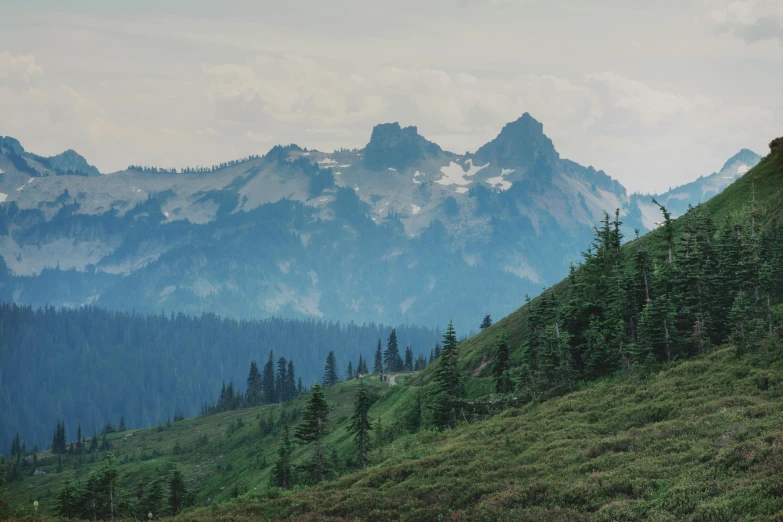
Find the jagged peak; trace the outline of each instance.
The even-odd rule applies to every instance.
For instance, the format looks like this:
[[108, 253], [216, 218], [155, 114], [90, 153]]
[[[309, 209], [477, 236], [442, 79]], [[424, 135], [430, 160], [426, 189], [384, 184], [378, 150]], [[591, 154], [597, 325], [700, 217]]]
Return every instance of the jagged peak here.
[[496, 138], [479, 148], [473, 156], [476, 161], [483, 163], [489, 162], [498, 167], [523, 167], [541, 161], [551, 163], [559, 159], [559, 155], [555, 149], [553, 143], [543, 132], [543, 124], [526, 112], [520, 118], [505, 125]]
[[403, 169], [427, 157], [440, 155], [443, 151], [438, 145], [427, 140], [419, 134], [416, 126], [401, 127], [398, 122], [379, 124], [374, 126], [370, 140], [364, 150], [363, 161], [368, 168], [375, 170], [382, 170], [388, 168]]
[[752, 151], [744, 148], [727, 160], [722, 167], [720, 171], [726, 170], [727, 168], [731, 167], [734, 163], [739, 162], [745, 163], [747, 165], [752, 167], [760, 161], [761, 156]]

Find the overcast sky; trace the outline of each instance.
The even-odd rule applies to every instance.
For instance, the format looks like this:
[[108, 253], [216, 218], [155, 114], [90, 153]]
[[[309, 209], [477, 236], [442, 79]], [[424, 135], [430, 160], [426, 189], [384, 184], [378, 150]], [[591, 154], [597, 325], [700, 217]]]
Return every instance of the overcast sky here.
[[727, 158], [744, 147], [766, 155], [768, 142], [783, 132], [783, 1], [779, 0], [577, 0], [365, 0], [209, 1], [203, 0], [114, 2], [74, 0], [62, 1], [0, 0], [0, 135], [16, 136], [29, 151], [50, 156], [72, 147], [105, 173], [133, 164], [167, 166], [206, 165], [250, 154], [263, 154], [277, 143], [293, 143], [326, 151], [365, 146], [374, 124], [393, 121], [418, 126], [420, 134], [453, 152], [473, 151], [496, 135], [502, 126], [527, 111], [540, 121], [563, 157], [604, 170], [632, 191], [662, 191], [718, 169]]

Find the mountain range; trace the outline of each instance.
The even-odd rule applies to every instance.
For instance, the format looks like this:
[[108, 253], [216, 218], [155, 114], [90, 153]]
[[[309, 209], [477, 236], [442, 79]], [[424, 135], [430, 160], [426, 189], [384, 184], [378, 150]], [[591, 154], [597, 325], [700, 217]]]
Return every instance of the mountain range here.
[[[561, 279], [605, 214], [619, 208], [627, 237], [655, 227], [660, 214], [648, 195], [629, 194], [621, 184], [602, 171], [562, 158], [538, 121], [528, 114], [504, 126], [496, 137], [471, 154], [452, 154], [419, 134], [417, 128], [388, 123], [375, 126], [365, 148], [322, 152], [293, 145], [273, 147], [268, 153], [209, 167], [177, 170], [135, 166], [104, 176], [73, 150], [47, 158], [30, 153], [14, 138], [0, 137], [0, 301], [74, 307], [92, 304], [118, 309], [157, 312], [162, 309], [194, 313], [211, 312], [240, 318], [278, 316], [350, 321], [443, 325], [451, 319], [465, 331], [475, 327], [484, 315], [503, 316], [517, 308], [522, 299]], [[759, 156], [745, 149], [727, 161], [722, 170], [656, 197], [676, 216], [719, 191], [758, 162]]]

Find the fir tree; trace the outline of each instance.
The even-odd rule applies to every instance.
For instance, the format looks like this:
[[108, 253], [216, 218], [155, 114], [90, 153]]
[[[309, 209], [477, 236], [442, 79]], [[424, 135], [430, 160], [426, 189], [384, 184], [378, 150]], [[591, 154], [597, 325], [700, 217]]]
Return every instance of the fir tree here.
[[389, 373], [396, 372], [402, 370], [399, 366], [400, 357], [396, 333], [396, 329], [393, 329], [387, 341], [387, 346], [383, 356], [383, 362], [385, 371]]
[[320, 384], [316, 383], [312, 388], [306, 405], [302, 413], [302, 421], [296, 428], [295, 436], [301, 443], [314, 443], [313, 452], [309, 466], [312, 482], [323, 482], [326, 478], [326, 455], [324, 445], [324, 440], [326, 433], [328, 406]]
[[262, 382], [265, 402], [268, 404], [273, 404], [278, 402], [278, 397], [275, 379], [274, 358], [273, 351], [270, 351], [269, 359], [268, 360], [264, 367], [263, 377]]
[[327, 357], [324, 370], [323, 382], [325, 387], [331, 386], [338, 383], [339, 379], [337, 370], [336, 357], [334, 351], [330, 351]]
[[346, 374], [346, 379], [349, 381], [353, 379], [354, 375], [353, 367], [351, 361], [349, 361], [348, 364]]
[[119, 424], [118, 432], [123, 432], [127, 430], [127, 428], [125, 422], [124, 416], [121, 416]]
[[187, 492], [183, 476], [177, 467], [174, 467], [170, 474], [168, 482], [169, 490], [169, 497], [168, 502], [171, 514], [172, 515], [176, 515], [184, 507], [187, 494]]
[[379, 374], [383, 373], [383, 359], [381, 343], [381, 339], [378, 339], [378, 342], [375, 354], [374, 362], [373, 373]]
[[492, 373], [495, 383], [495, 392], [500, 394], [513, 392], [513, 384], [509, 372], [509, 350], [506, 330], [502, 329], [498, 340], [495, 357], [493, 362]]
[[112, 453], [108, 453], [105, 458], [104, 462], [99, 472], [100, 478], [100, 482], [106, 493], [108, 502], [109, 518], [114, 521], [115, 497], [118, 477], [118, 473], [116, 459]]
[[435, 379], [438, 391], [435, 398], [434, 417], [435, 424], [441, 428], [450, 427], [455, 429], [460, 412], [463, 395], [461, 376], [457, 367], [457, 336], [451, 321], [443, 338], [443, 347], [437, 366]]
[[288, 490], [292, 487], [292, 475], [291, 464], [292, 444], [289, 437], [289, 430], [287, 425], [282, 428], [278, 450], [278, 459], [274, 467], [270, 476], [270, 485]]
[[288, 400], [293, 400], [298, 394], [294, 366], [293, 362], [292, 360], [288, 362], [288, 367], [286, 375], [286, 384], [287, 396]]
[[141, 503], [142, 508], [141, 511], [144, 514], [152, 513], [154, 519], [161, 519], [165, 510], [163, 506], [165, 493], [162, 479], [157, 479], [152, 482], [146, 493], [143, 497]]
[[283, 357], [279, 357], [277, 364], [277, 374], [276, 378], [277, 392], [277, 398], [280, 403], [288, 401], [290, 399], [287, 384], [287, 369], [288, 365], [287, 360]]
[[413, 371], [414, 363], [413, 353], [411, 347], [410, 346], [406, 347], [404, 366], [404, 371], [410, 372]]
[[484, 318], [480, 326], [480, 330], [484, 330], [492, 325], [492, 321], [490, 316], [488, 313]]
[[369, 419], [370, 399], [368, 389], [362, 382], [358, 388], [357, 397], [354, 405], [354, 409], [348, 429], [349, 433], [353, 434], [356, 445], [357, 453], [357, 462], [360, 468], [366, 468], [369, 454], [369, 433], [371, 429], [371, 425]]
[[257, 406], [261, 404], [262, 400], [262, 378], [256, 361], [251, 361], [248, 377], [246, 383], [246, 389], [245, 400], [249, 406]]

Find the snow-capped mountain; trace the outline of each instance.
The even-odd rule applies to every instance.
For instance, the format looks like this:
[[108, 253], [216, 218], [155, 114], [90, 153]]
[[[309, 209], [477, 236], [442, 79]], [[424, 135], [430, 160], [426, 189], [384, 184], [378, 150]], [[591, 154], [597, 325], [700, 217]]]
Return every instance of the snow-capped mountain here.
[[[473, 154], [453, 155], [418, 134], [417, 129], [392, 123], [377, 125], [364, 149], [323, 152], [279, 145], [262, 157], [251, 157], [211, 168], [180, 172], [135, 168], [103, 176], [73, 151], [47, 159], [26, 152], [15, 139], [0, 139], [0, 300], [28, 303], [77, 306], [91, 303], [115, 308], [157, 311], [213, 312], [240, 317], [277, 315], [302, 316], [345, 321], [406, 322], [440, 326], [452, 318], [465, 329], [474, 328], [487, 312], [499, 317], [518, 307], [523, 298], [562, 278], [572, 260], [576, 261], [604, 212], [620, 208], [626, 228], [650, 229], [645, 197], [629, 198], [624, 187], [603, 172], [561, 158], [539, 122], [526, 113]], [[695, 203], [708, 195], [710, 176], [673, 199]], [[750, 167], [754, 160], [744, 151], [726, 166], [740, 172], [740, 160]]]

